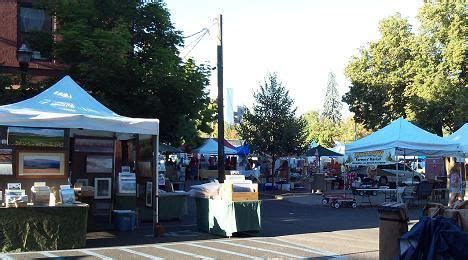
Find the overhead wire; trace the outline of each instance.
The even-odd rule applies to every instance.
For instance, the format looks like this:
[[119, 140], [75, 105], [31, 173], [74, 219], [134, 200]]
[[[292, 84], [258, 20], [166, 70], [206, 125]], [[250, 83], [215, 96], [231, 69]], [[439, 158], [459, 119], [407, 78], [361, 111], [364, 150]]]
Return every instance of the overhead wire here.
[[183, 60], [184, 59], [191, 53], [204, 37], [205, 35], [209, 34], [212, 27], [218, 23], [218, 21], [215, 17], [214, 21], [215, 20], [212, 24], [208, 26], [203, 28], [199, 31], [188, 36], [184, 37], [185, 38], [189, 38], [194, 36], [199, 35], [199, 36], [195, 38], [195, 39], [185, 46], [183, 50], [180, 52], [182, 53], [187, 49], [188, 49], [187, 54], [186, 52], [183, 56]]

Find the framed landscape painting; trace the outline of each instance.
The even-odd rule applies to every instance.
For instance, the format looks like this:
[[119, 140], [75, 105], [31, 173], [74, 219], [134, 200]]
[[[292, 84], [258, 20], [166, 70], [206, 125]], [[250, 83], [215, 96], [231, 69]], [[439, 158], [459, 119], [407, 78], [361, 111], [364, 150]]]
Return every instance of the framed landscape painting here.
[[13, 146], [36, 147], [46, 147], [63, 148], [65, 139], [65, 130], [61, 129], [36, 128], [20, 127], [9, 127], [8, 129], [7, 144]]
[[86, 173], [112, 173], [113, 171], [113, 158], [112, 156], [92, 155], [91, 155], [86, 157]]
[[13, 175], [13, 154], [12, 149], [0, 149], [0, 175]]
[[75, 138], [74, 143], [74, 151], [79, 152], [87, 152], [108, 153], [113, 153], [114, 149], [114, 140], [112, 139], [104, 139], [82, 138]]
[[54, 176], [61, 177], [65, 175], [65, 153], [55, 153], [33, 152], [18, 152], [17, 160], [18, 164], [18, 177], [29, 177]]

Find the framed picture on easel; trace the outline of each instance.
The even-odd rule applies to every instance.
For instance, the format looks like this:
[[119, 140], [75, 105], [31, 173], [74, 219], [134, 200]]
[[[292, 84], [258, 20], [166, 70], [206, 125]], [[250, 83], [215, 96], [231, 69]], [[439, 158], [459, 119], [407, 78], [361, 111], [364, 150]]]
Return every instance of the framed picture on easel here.
[[97, 199], [110, 199], [111, 197], [112, 190], [111, 189], [111, 178], [95, 178], [94, 181], [94, 198]]

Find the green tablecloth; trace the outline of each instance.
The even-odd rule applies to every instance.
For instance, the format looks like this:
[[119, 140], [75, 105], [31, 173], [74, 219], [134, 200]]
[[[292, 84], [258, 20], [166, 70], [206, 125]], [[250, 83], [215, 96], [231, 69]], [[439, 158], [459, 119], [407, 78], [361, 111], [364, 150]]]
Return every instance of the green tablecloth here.
[[216, 200], [200, 198], [196, 198], [197, 220], [197, 225], [200, 230], [213, 234], [230, 237], [234, 232], [255, 231], [261, 231], [261, 201], [238, 201], [234, 202], [222, 200]]
[[0, 208], [0, 252], [6, 252], [35, 251], [81, 248], [85, 246], [86, 239], [88, 204], [81, 204], [73, 206], [39, 207], [11, 208]]
[[[164, 221], [177, 219], [180, 220], [183, 216], [187, 215], [188, 209], [187, 200], [188, 194], [184, 192], [185, 193], [174, 192], [176, 193], [161, 193], [159, 199], [159, 220]], [[140, 221], [152, 221], [152, 214], [153, 216], [152, 208], [145, 208], [139, 208], [139, 215]]]

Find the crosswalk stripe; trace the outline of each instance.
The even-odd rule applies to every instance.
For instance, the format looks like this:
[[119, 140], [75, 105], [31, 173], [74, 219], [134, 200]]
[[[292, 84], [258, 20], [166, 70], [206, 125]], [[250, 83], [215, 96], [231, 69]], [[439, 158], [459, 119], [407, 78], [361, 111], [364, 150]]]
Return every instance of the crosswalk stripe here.
[[[340, 254], [332, 252], [326, 250], [318, 249], [310, 247], [303, 245], [301, 245], [301, 247], [318, 252], [320, 254], [325, 255], [323, 256], [328, 256], [332, 257], [336, 259], [343, 259], [345, 258], [338, 255]], [[285, 243], [290, 245], [292, 243], [282, 238], [276, 237], [272, 237], [272, 239]]]
[[0, 259], [5, 260], [12, 260], [13, 258], [7, 255], [3, 254], [0, 253]]
[[290, 248], [303, 251], [306, 252], [317, 254], [325, 256], [332, 256], [335, 254], [329, 254], [322, 251], [316, 250], [317, 249], [304, 248], [301, 246], [285, 245], [287, 244], [281, 243], [277, 243], [260, 240], [265, 238], [257, 238], [255, 239], [250, 239], [250, 241], [254, 241], [257, 243], [259, 243], [271, 245], [283, 247]]
[[158, 260], [162, 260], [164, 258], [161, 258], [144, 253], [136, 251], [126, 248], [117, 248], [120, 250], [133, 254], [141, 256], [152, 259]]
[[215, 251], [223, 253], [230, 254], [242, 257], [254, 259], [263, 259], [258, 257], [235, 252], [221, 249], [205, 246], [199, 244], [191, 243], [182, 243], [182, 244], [201, 248]]
[[91, 251], [91, 250], [82, 249], [80, 250], [76, 250], [83, 253], [84, 253], [88, 255], [91, 255], [101, 259], [108, 260], [113, 259], [110, 257], [108, 257], [104, 255]]
[[47, 257], [60, 257], [58, 256], [46, 251], [43, 251], [39, 252], [39, 253]]
[[188, 252], [175, 249], [161, 246], [159, 245], [150, 245], [155, 248], [156, 248], [173, 252], [180, 254], [181, 254], [198, 258], [206, 260], [214, 260], [214, 258], [212, 258], [200, 255], [195, 254]]
[[241, 247], [249, 249], [254, 250], [262, 251], [271, 253], [276, 254], [282, 255], [294, 258], [303, 259], [307, 258], [306, 257], [290, 254], [278, 251], [271, 250], [267, 249], [264, 249], [256, 247], [248, 246], [246, 245], [229, 242], [223, 241], [221, 241], [216, 243], [220, 243], [233, 246]]

